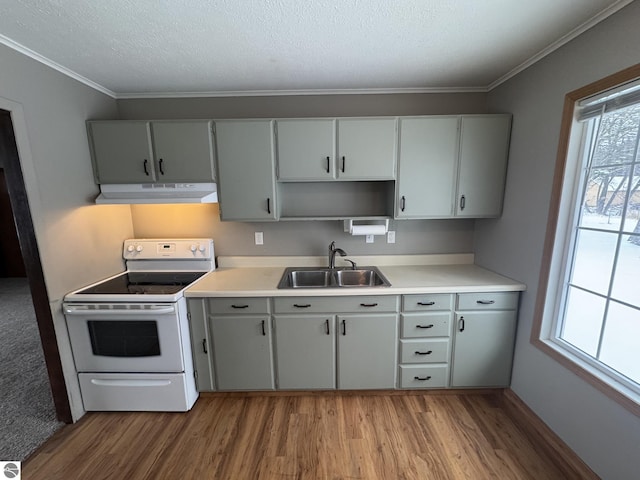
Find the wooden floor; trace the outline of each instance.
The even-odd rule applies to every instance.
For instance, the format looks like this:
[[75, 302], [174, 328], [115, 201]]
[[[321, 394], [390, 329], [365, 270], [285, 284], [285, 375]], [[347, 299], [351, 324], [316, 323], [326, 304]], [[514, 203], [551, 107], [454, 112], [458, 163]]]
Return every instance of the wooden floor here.
[[272, 479], [474, 479], [518, 479], [553, 480], [583, 477], [545, 454], [517, 421], [512, 421], [503, 405], [503, 394], [481, 394], [238, 396], [203, 395], [190, 413], [88, 413], [79, 423], [64, 428], [23, 464], [23, 478], [30, 480], [109, 479], [213, 479], [217, 480]]

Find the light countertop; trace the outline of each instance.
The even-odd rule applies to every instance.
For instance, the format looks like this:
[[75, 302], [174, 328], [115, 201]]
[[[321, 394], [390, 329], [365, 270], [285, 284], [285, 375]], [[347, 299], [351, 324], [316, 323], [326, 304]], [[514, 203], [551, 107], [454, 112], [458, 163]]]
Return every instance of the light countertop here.
[[524, 284], [472, 264], [384, 265], [380, 262], [377, 266], [381, 272], [391, 283], [391, 287], [353, 287], [278, 289], [277, 286], [286, 267], [282, 266], [236, 267], [223, 267], [207, 274], [185, 290], [185, 297], [202, 297], [311, 296], [387, 295], [433, 293], [497, 292], [501, 291], [522, 291], [527, 288]]

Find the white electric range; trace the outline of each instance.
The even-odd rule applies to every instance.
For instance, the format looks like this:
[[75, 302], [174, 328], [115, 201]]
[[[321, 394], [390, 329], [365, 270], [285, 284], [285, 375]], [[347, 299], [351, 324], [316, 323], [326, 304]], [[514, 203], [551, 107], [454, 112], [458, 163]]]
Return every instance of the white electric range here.
[[63, 306], [85, 411], [187, 411], [192, 407], [198, 396], [195, 383], [186, 300], [183, 295], [184, 289], [215, 268], [214, 246], [212, 239], [132, 239], [124, 241], [123, 252], [127, 271], [66, 295]]

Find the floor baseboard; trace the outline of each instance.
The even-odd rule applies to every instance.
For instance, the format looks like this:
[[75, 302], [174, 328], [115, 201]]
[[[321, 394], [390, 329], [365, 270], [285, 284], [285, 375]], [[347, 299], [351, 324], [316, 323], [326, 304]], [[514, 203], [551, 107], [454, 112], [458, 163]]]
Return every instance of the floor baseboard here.
[[514, 393], [512, 389], [505, 389], [503, 396], [503, 409], [516, 425], [523, 430], [540, 451], [556, 465], [565, 475], [565, 479], [596, 480], [600, 480], [599, 476], [559, 437]]

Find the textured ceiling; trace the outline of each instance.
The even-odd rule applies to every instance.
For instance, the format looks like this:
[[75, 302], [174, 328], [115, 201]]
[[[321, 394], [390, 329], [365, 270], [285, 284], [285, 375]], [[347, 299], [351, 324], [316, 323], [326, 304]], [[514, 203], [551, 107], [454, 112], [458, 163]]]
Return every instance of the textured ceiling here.
[[367, 90], [373, 89], [435, 91], [486, 90], [572, 37], [632, 1], [601, 0], [173, 0], [0, 0], [0, 41], [118, 97], [190, 93], [225, 94], [267, 92]]

